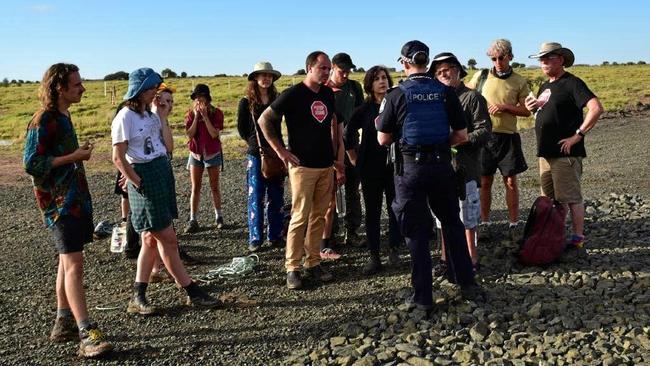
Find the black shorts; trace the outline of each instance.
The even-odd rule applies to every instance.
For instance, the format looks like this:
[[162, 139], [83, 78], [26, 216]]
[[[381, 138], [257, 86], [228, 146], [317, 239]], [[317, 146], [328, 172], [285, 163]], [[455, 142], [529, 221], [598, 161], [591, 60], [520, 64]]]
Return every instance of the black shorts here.
[[122, 175], [120, 171], [118, 171], [116, 175], [116, 180], [114, 189], [114, 193], [122, 196], [123, 198], [128, 199], [128, 193], [123, 190], [119, 184], [119, 181], [122, 177]]
[[91, 215], [85, 215], [81, 217], [77, 217], [69, 215], [64, 215], [59, 218], [54, 225], [50, 228], [54, 238], [56, 248], [60, 254], [65, 254], [83, 251], [84, 244], [91, 242], [93, 239], [93, 233], [94, 229], [92, 217]]
[[481, 176], [493, 176], [498, 168], [504, 177], [513, 176], [522, 173], [528, 169], [521, 145], [521, 139], [519, 134], [493, 133], [492, 137], [488, 142], [481, 150]]

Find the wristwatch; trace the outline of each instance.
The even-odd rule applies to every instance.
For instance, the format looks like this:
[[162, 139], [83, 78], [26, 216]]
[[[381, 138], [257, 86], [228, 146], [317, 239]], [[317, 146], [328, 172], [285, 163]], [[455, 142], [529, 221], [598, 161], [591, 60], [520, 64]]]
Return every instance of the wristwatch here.
[[579, 128], [576, 130], [576, 134], [577, 134], [583, 138], [585, 137], [585, 133]]

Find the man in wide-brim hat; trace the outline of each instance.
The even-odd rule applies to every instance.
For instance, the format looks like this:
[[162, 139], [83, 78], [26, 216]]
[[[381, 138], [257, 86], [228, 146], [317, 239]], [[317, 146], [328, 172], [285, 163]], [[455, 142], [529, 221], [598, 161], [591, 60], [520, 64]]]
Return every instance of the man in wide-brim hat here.
[[[585, 210], [581, 190], [582, 160], [586, 155], [584, 143], [585, 135], [593, 128], [603, 111], [603, 107], [596, 96], [583, 81], [565, 70], [564, 68], [573, 65], [575, 58], [573, 52], [559, 43], [549, 42], [541, 44], [539, 52], [528, 57], [539, 59], [541, 70], [550, 79], [541, 85], [536, 97], [529, 95], [525, 102], [526, 108], [535, 114], [535, 130], [537, 137], [537, 155], [539, 159], [540, 179], [542, 194], [567, 205], [571, 212], [572, 222], [572, 235], [570, 243], [571, 247], [580, 249], [584, 247], [585, 239], [583, 231]], [[583, 119], [583, 107], [588, 109]]]

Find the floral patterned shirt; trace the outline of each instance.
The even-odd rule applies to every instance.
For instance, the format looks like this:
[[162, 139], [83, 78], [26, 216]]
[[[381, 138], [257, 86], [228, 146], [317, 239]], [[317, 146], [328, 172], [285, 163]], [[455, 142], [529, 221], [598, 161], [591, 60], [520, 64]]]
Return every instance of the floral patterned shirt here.
[[34, 116], [27, 130], [23, 158], [24, 169], [32, 178], [37, 203], [42, 213], [44, 222], [47, 227], [53, 226], [61, 215], [69, 215], [80, 217], [87, 215], [92, 215], [92, 203], [84, 168], [83, 163], [78, 162], [52, 167], [53, 158], [67, 155], [79, 148], [77, 136], [71, 119], [58, 111], [39, 111]]

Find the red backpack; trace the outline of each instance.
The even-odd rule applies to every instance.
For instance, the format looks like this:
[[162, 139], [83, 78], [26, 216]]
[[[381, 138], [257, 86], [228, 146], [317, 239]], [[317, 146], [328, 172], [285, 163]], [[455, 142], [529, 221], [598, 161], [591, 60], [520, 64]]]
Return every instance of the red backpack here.
[[543, 265], [550, 264], [561, 256], [565, 249], [566, 244], [565, 237], [565, 226], [566, 210], [564, 206], [559, 202], [544, 196], [540, 196], [535, 200], [529, 214], [524, 231], [523, 243], [519, 255], [519, 262], [525, 265]]

